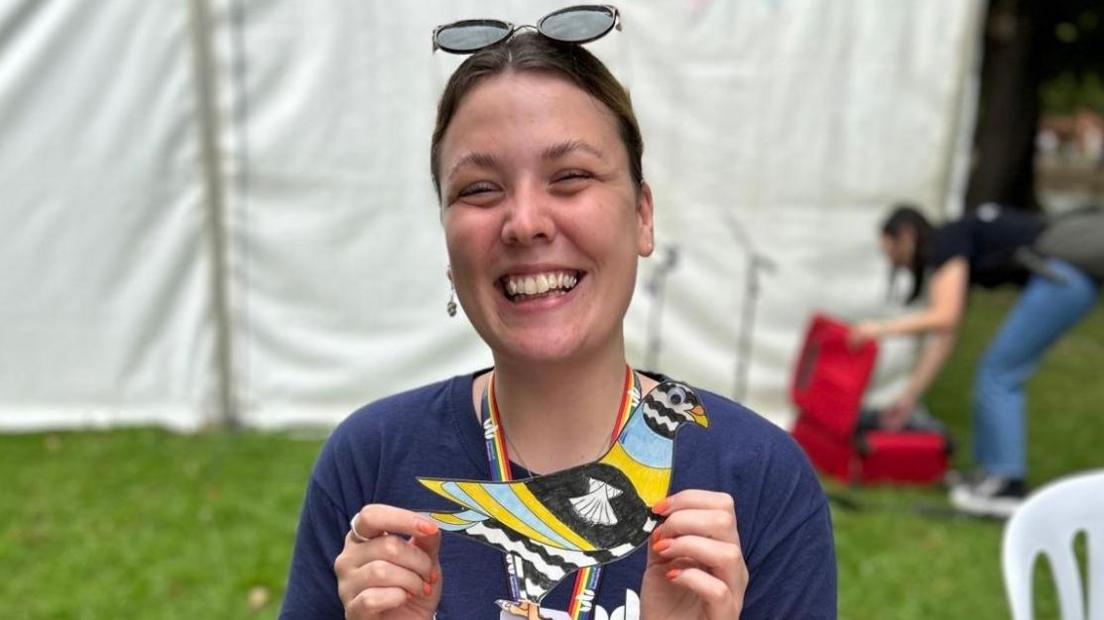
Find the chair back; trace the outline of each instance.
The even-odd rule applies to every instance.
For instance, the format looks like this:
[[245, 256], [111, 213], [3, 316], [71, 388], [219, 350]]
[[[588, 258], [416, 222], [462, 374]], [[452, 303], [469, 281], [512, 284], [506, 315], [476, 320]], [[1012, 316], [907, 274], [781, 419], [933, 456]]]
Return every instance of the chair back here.
[[[1033, 566], [1038, 555], [1043, 555], [1049, 560], [1057, 591], [1060, 615], [1063, 620], [1104, 620], [1104, 469], [1063, 478], [1046, 486], [1030, 496], [1008, 521], [1004, 531], [1002, 549], [1002, 569], [1013, 620], [1031, 620], [1033, 611]], [[1082, 532], [1086, 534], [1087, 583], [1083, 584], [1073, 546], [1075, 537]], [[1085, 584], [1088, 594], [1088, 616], [1085, 610]]]

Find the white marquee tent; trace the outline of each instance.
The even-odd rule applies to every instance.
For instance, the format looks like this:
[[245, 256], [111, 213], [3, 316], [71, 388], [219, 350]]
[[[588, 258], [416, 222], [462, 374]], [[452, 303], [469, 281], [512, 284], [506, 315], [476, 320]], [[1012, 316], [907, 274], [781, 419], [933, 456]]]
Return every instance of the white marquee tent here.
[[[436, 97], [459, 58], [429, 51], [432, 26], [464, 17], [490, 16], [527, 24], [564, 2], [310, 0], [0, 0], [0, 431], [151, 423], [188, 431], [231, 418], [256, 427], [334, 423], [355, 407], [382, 395], [488, 365], [491, 357], [463, 318], [448, 319], [444, 245], [428, 171], [428, 146]], [[890, 203], [907, 198], [938, 214], [957, 210], [971, 129], [982, 0], [651, 0], [622, 4], [624, 29], [590, 46], [631, 89], [646, 141], [645, 172], [656, 194], [659, 256], [645, 262], [626, 328], [631, 362], [645, 363], [657, 297], [648, 293], [672, 248], [679, 257], [666, 276], [658, 366], [666, 373], [732, 395], [741, 363], [748, 369], [744, 400], [779, 423], [787, 421], [786, 385], [805, 323], [816, 308], [848, 318], [885, 315], [885, 269], [875, 245], [875, 225]], [[874, 398], [885, 397], [909, 353], [907, 344], [887, 349]], [[759, 270], [754, 326], [746, 318], [750, 256], [762, 256], [774, 269]], [[747, 353], [739, 347], [741, 329], [753, 335]]]

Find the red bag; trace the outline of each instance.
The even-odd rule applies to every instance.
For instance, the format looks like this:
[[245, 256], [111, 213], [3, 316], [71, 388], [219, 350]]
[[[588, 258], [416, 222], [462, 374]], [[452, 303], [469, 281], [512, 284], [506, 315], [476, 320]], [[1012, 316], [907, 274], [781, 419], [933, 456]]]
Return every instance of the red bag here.
[[876, 342], [870, 340], [854, 350], [847, 343], [848, 325], [820, 315], [815, 315], [808, 330], [791, 388], [791, 397], [801, 414], [842, 440], [849, 440], [854, 433], [860, 412], [861, 400], [872, 372], [877, 352]]
[[848, 325], [824, 316], [815, 315], [807, 333], [791, 386], [791, 397], [798, 409], [798, 417], [791, 434], [806, 452], [814, 466], [823, 473], [843, 481], [868, 483], [887, 482], [929, 483], [941, 480], [946, 471], [951, 443], [945, 433], [934, 430], [909, 430], [894, 432], [859, 429], [862, 396], [870, 379], [877, 352], [876, 344], [871, 341], [853, 350], [847, 343]]
[[907, 432], [866, 431], [857, 438], [860, 463], [859, 480], [864, 483], [899, 482], [931, 483], [941, 481], [946, 473], [950, 450], [948, 440], [944, 434], [936, 432]]

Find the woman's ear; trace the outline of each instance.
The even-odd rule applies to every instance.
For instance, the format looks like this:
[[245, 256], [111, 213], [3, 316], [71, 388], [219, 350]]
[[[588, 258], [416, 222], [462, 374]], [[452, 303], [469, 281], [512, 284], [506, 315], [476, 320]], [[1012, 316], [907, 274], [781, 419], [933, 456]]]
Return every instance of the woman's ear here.
[[637, 206], [636, 210], [637, 222], [637, 234], [638, 254], [643, 257], [650, 256], [654, 249], [654, 207], [652, 193], [649, 185], [645, 182], [641, 182], [637, 195]]

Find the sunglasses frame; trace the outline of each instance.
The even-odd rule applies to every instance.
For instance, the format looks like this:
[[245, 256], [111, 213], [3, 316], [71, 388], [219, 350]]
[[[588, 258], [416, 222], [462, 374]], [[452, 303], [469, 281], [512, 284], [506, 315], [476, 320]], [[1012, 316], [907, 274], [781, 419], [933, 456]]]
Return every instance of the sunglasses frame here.
[[[433, 43], [433, 52], [440, 50], [448, 53], [459, 54], [472, 54], [510, 39], [517, 31], [528, 28], [532, 28], [545, 37], [558, 42], [579, 45], [590, 43], [605, 36], [614, 29], [620, 31], [622, 28], [619, 9], [613, 5], [595, 4], [575, 5], [559, 9], [540, 18], [535, 25], [524, 25], [516, 26], [511, 22], [495, 19], [466, 19], [437, 26], [433, 31], [432, 39]], [[542, 28], [546, 20], [565, 13], [582, 10], [594, 10], [601, 9], [607, 12], [612, 18], [609, 26], [593, 37], [575, 41], [569, 41], [550, 36]], [[441, 45], [438, 39], [439, 34], [442, 30], [465, 26], [497, 26], [503, 28], [503, 36], [485, 45], [472, 49], [456, 49]]]

